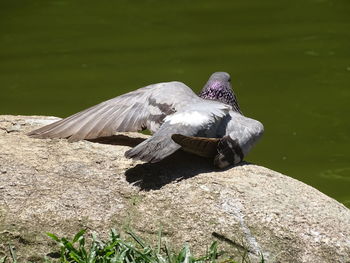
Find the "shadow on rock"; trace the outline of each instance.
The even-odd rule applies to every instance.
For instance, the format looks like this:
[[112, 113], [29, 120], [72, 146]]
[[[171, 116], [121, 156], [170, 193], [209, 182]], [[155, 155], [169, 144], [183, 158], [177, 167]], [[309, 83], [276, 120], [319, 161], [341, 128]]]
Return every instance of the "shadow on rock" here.
[[112, 135], [114, 136], [103, 137], [89, 140], [89, 141], [98, 143], [114, 145], [121, 145], [125, 146], [134, 147], [145, 140], [145, 138], [135, 137], [131, 137], [124, 135]]
[[142, 190], [156, 190], [169, 183], [185, 179], [190, 178], [201, 173], [207, 173], [217, 170], [213, 167], [213, 163], [210, 159], [202, 158], [180, 150], [165, 159], [157, 163], [147, 163], [139, 164], [132, 168], [128, 169], [125, 173], [127, 181], [137, 186]]
[[[182, 150], [178, 150], [177, 152], [157, 163], [147, 163], [139, 164], [134, 167], [129, 169], [125, 172], [126, 180], [131, 184], [138, 186], [142, 190], [148, 191], [149, 190], [156, 190], [169, 183], [183, 180], [197, 175], [203, 173], [207, 173], [219, 170], [213, 167], [213, 160], [197, 156], [186, 152]], [[134, 147], [146, 139], [138, 137], [135, 138], [124, 135], [114, 135], [112, 136], [99, 138], [91, 140], [90, 141], [98, 143], [116, 145], [122, 145], [132, 147]], [[239, 165], [248, 164], [244, 162]], [[232, 168], [232, 166], [227, 168], [228, 169]]]

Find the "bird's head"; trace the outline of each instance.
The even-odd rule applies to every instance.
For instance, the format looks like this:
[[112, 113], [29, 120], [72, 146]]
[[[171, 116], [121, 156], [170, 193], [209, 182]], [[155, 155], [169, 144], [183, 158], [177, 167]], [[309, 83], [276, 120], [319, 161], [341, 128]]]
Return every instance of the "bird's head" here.
[[209, 79], [201, 91], [199, 97], [206, 99], [218, 101], [227, 104], [231, 106], [233, 110], [241, 114], [242, 114], [236, 97], [230, 83], [231, 79], [229, 74], [225, 72], [216, 72], [211, 75]]

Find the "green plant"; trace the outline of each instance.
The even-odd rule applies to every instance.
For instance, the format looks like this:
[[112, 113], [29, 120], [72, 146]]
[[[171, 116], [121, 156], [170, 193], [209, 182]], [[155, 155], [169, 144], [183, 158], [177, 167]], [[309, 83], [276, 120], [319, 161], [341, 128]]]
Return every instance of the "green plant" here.
[[[49, 237], [58, 243], [60, 249], [58, 253], [51, 253], [51, 255], [56, 255], [57, 258], [46, 258], [43, 260], [47, 263], [61, 262], [59, 263], [239, 263], [230, 258], [217, 260], [221, 254], [218, 250], [218, 242], [213, 242], [204, 255], [197, 257], [192, 255], [189, 245], [185, 244], [179, 252], [176, 252], [167, 244], [162, 245], [162, 240], [161, 231], [159, 231], [157, 244], [155, 249], [149, 245], [140, 237], [130, 230], [128, 232], [133, 241], [129, 242], [123, 240], [119, 234], [113, 228], [110, 232], [109, 238], [105, 241], [100, 240], [93, 232], [90, 239], [85, 238], [86, 230], [81, 230], [75, 235], [72, 240], [64, 237], [60, 238], [53, 233], [46, 233]], [[17, 263], [17, 259], [15, 251], [13, 247], [9, 245], [11, 258], [6, 256], [0, 259], [0, 263], [8, 263], [12, 258], [12, 263]], [[250, 261], [246, 253], [241, 258], [240, 263], [248, 263]], [[262, 254], [260, 263], [265, 263]]]
[[76, 234], [72, 241], [70, 241], [66, 238], [59, 238], [55, 235], [51, 233], [47, 235], [60, 244], [60, 262], [64, 263], [68, 262], [85, 263], [102, 263], [113, 262], [120, 263], [124, 262], [129, 263], [178, 263], [182, 262], [187, 263], [216, 262], [218, 255], [217, 246], [217, 242], [213, 242], [205, 255], [197, 258], [193, 256], [188, 245], [187, 244], [177, 253], [170, 249], [166, 243], [162, 249], [161, 244], [161, 233], [159, 233], [157, 248], [155, 249], [145, 243], [141, 238], [131, 231], [128, 232], [135, 242], [134, 243], [123, 241], [114, 229], [112, 229], [108, 240], [104, 242], [99, 239], [95, 234], [92, 234], [92, 241], [88, 249], [87, 247], [84, 235], [86, 230], [82, 230]]

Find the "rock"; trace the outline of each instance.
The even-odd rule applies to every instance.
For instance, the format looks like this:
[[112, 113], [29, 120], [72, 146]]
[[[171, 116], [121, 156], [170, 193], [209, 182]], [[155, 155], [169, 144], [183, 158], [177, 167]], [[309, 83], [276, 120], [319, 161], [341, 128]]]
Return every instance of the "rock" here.
[[123, 158], [124, 152], [147, 137], [141, 134], [121, 134], [95, 142], [85, 141], [70, 143], [64, 139], [35, 139], [27, 137], [24, 133], [56, 119], [51, 117], [25, 116], [0, 116], [0, 255], [6, 251], [9, 242], [16, 246], [19, 259], [34, 261], [55, 249], [45, 233], [50, 232], [63, 236], [71, 236], [83, 228], [96, 231], [103, 236], [113, 227], [122, 230], [129, 227], [153, 243], [157, 238], [158, 230], [162, 227], [164, 238], [178, 248], [188, 241], [193, 250], [199, 253], [204, 252], [213, 240], [220, 239], [219, 248], [236, 255], [247, 249], [252, 262], [258, 261], [260, 252], [268, 262], [350, 262], [350, 210], [330, 197], [301, 182], [266, 168], [246, 163], [223, 171], [214, 170], [209, 161], [180, 151], [160, 163], [148, 164]]

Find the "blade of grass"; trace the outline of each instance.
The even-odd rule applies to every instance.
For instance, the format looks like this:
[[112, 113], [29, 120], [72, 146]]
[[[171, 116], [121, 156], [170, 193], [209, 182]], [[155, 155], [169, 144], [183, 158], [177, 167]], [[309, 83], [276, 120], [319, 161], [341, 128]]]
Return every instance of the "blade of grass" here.
[[137, 249], [126, 243], [123, 243], [124, 245], [125, 246], [131, 250], [132, 251], [139, 255], [141, 257], [147, 262], [149, 262], [151, 260], [150, 257]]
[[55, 235], [51, 233], [46, 233], [46, 235], [50, 237], [52, 239], [57, 242], [60, 242], [60, 239]]
[[92, 263], [96, 261], [96, 243], [93, 241], [91, 246], [89, 255], [88, 256], [87, 261], [88, 263]]
[[182, 248], [176, 259], [177, 262], [183, 262], [185, 260], [186, 254], [185, 248], [186, 247]]
[[167, 242], [164, 246], [166, 255], [167, 257], [167, 259], [169, 263], [173, 263], [173, 260], [172, 259], [170, 250], [168, 248]]
[[161, 226], [158, 232], [158, 237], [157, 250], [157, 254], [160, 254], [161, 248], [161, 241], [162, 233], [162, 229]]
[[214, 241], [210, 247], [209, 250], [209, 260], [214, 263], [215, 263], [218, 256], [218, 251], [217, 249], [218, 245], [217, 241]]
[[118, 238], [119, 240], [120, 236], [115, 229], [112, 228], [110, 232], [110, 238], [112, 242], [115, 242]]
[[147, 247], [146, 246], [146, 245], [142, 240], [141, 238], [140, 238], [134, 233], [129, 229], [127, 233], [143, 248]]
[[184, 250], [185, 252], [185, 256], [184, 263], [190, 263], [192, 262], [191, 257], [192, 259], [191, 254], [188, 244], [185, 244]]
[[80, 263], [84, 263], [84, 261], [78, 254], [73, 251], [72, 250], [69, 254], [69, 256], [77, 262]]
[[84, 229], [80, 230], [74, 237], [72, 243], [74, 244], [75, 243], [85, 234], [86, 230]]
[[261, 259], [261, 263], [265, 263], [265, 261], [263, 253], [260, 252]]
[[10, 252], [12, 259], [13, 263], [17, 263], [17, 259], [15, 250], [10, 244], [9, 246]]

